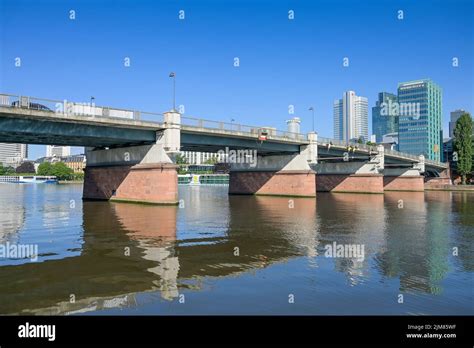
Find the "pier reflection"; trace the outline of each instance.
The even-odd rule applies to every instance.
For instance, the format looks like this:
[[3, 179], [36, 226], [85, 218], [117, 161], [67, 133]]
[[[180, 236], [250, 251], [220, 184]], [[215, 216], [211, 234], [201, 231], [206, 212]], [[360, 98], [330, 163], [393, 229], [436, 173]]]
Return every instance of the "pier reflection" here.
[[[294, 199], [263, 197], [230, 197], [229, 204], [231, 214], [226, 216], [230, 221], [220, 223], [228, 227], [225, 231], [225, 238], [215, 239], [213, 234], [197, 243], [177, 242], [177, 207], [155, 206], [97, 202], [84, 202], [83, 207], [83, 245], [79, 256], [36, 263], [0, 267], [0, 293], [10, 300], [0, 302], [0, 314], [76, 314], [116, 307], [136, 306], [136, 293], [157, 292], [165, 301], [177, 298], [179, 287], [198, 289], [201, 277], [224, 277], [241, 273], [249, 270], [262, 268], [298, 255], [314, 255], [316, 246], [316, 201], [311, 199]], [[18, 288], [27, 290], [19, 293]], [[236, 246], [239, 251], [236, 257]]]

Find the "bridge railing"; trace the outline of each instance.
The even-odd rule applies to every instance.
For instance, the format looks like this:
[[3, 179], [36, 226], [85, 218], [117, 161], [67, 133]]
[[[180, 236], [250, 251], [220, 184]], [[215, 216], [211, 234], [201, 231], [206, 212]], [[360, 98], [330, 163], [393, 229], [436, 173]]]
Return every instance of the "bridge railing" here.
[[51, 113], [51, 115], [57, 115], [62, 117], [67, 116], [80, 116], [99, 117], [121, 119], [133, 119], [159, 123], [163, 122], [163, 113], [142, 112], [135, 110], [108, 107], [96, 105], [92, 102], [73, 102], [65, 100], [57, 100], [16, 95], [0, 94], [0, 106], [18, 108], [24, 108], [32, 110], [37, 110]]
[[323, 137], [318, 136], [318, 143], [325, 145], [331, 145], [343, 147], [348, 147], [365, 150], [368, 151], [376, 151], [376, 146], [374, 145], [361, 144], [356, 142], [357, 141], [351, 141], [347, 142], [347, 141]]
[[231, 122], [223, 122], [185, 116], [181, 116], [181, 125], [188, 126], [200, 129], [206, 129], [219, 132], [228, 132], [237, 135], [245, 135], [258, 136], [261, 130], [266, 129], [268, 139], [282, 140], [307, 141], [307, 135], [300, 133], [294, 133], [286, 131], [282, 131], [272, 127], [253, 126]]
[[[112, 107], [100, 106], [91, 101], [85, 102], [73, 102], [65, 100], [56, 100], [26, 96], [4, 94], [0, 94], [0, 106], [8, 107], [23, 108], [48, 112], [52, 115], [65, 116], [81, 116], [134, 119], [161, 124], [164, 122], [164, 113], [159, 113], [149, 112]], [[229, 132], [236, 135], [249, 135], [257, 137], [261, 129], [266, 129], [268, 139], [291, 141], [306, 141], [308, 135], [304, 134], [278, 130], [272, 127], [265, 127], [245, 125], [232, 122], [223, 122], [185, 116], [181, 116], [181, 125], [202, 129], [207, 129], [216, 131]]]
[[385, 154], [387, 154], [392, 155], [397, 157], [401, 157], [405, 158], [412, 159], [415, 161], [419, 161], [419, 156], [411, 154], [401, 152], [394, 150], [386, 149], [384, 150]]
[[425, 159], [425, 164], [429, 164], [437, 166], [448, 167], [448, 163], [446, 162], [437, 161], [428, 159]]
[[[412, 159], [415, 161], [419, 161], [419, 156], [402, 152], [398, 152], [400, 151], [386, 149], [385, 152], [386, 154], [390, 154], [397, 157], [400, 157]], [[447, 167], [447, 163], [439, 161], [424, 158], [426, 159], [424, 160], [425, 164], [428, 164], [434, 165], [436, 166]]]
[[[343, 147], [355, 147], [356, 149], [360, 149], [372, 151], [378, 151], [375, 145], [360, 144], [354, 141], [345, 142], [346, 141], [329, 138], [322, 137], [318, 136], [318, 143], [324, 145], [328, 144]], [[384, 149], [384, 153], [390, 155], [401, 158], [407, 159], [411, 159], [416, 162], [420, 161], [419, 160], [419, 156], [411, 154], [388, 149]], [[425, 164], [429, 164], [442, 167], [447, 167], [447, 164], [444, 162], [427, 159], [425, 159]]]

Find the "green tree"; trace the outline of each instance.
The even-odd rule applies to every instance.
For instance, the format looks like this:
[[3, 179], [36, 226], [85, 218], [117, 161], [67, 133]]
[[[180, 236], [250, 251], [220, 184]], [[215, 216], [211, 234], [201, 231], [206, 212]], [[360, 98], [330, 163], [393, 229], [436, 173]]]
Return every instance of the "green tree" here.
[[13, 175], [15, 174], [15, 170], [11, 167], [3, 167], [2, 163], [0, 163], [0, 175], [4, 176]]
[[16, 168], [16, 173], [23, 173], [34, 174], [35, 172], [34, 162], [26, 161], [24, 162]]
[[454, 147], [455, 155], [454, 160], [457, 156], [457, 171], [461, 176], [462, 184], [465, 185], [467, 175], [471, 173], [472, 168], [473, 146], [473, 121], [469, 113], [465, 113], [457, 120], [456, 125], [454, 131]]
[[52, 166], [50, 162], [44, 162], [39, 165], [37, 170], [37, 174], [41, 176], [49, 176], [53, 175], [52, 172]]
[[66, 164], [62, 162], [57, 162], [53, 164], [52, 163], [51, 170], [52, 174], [49, 174], [55, 176], [56, 176], [58, 180], [70, 180], [73, 176], [74, 173], [72, 169], [66, 166]]
[[218, 158], [215, 156], [212, 157], [206, 160], [204, 164], [213, 164], [213, 165], [217, 163], [218, 162]]
[[182, 155], [178, 154], [178, 156], [177, 154], [175, 158], [176, 160], [176, 164], [187, 164], [186, 158]]

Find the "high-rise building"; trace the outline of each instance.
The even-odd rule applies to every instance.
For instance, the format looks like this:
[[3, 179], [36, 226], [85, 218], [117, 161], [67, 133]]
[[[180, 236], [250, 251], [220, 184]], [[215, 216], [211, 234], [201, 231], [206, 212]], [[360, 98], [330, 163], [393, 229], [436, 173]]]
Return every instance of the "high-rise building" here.
[[6, 166], [10, 166], [15, 167], [22, 163], [28, 156], [28, 144], [6, 143], [0, 143], [0, 163]]
[[441, 161], [442, 154], [443, 139], [442, 132], [442, 91], [441, 87], [429, 79], [418, 80], [401, 83], [398, 86], [399, 124], [399, 151], [417, 155], [423, 155], [428, 159]]
[[339, 140], [348, 141], [363, 138], [364, 142], [368, 140], [368, 98], [357, 96], [354, 91], [348, 91], [343, 94], [343, 99], [335, 100], [333, 106], [334, 128], [334, 138]]
[[465, 113], [468, 113], [464, 110], [462, 109], [458, 109], [454, 111], [453, 110], [450, 114], [449, 131], [449, 137], [452, 138], [454, 137], [454, 131], [456, 124], [457, 121], [460, 117], [462, 115]]
[[372, 131], [376, 138], [376, 142], [382, 142], [384, 135], [389, 134], [398, 133], [398, 114], [396, 113], [397, 97], [395, 94], [384, 92], [380, 92], [378, 95], [378, 101], [377, 99], [376, 104], [372, 109]]
[[63, 157], [70, 156], [71, 152], [71, 147], [69, 146], [61, 146], [51, 145], [47, 145], [46, 150], [46, 157]]
[[185, 159], [187, 164], [199, 165], [200, 164], [208, 164], [206, 163], [217, 161], [217, 162], [222, 161], [224, 160], [225, 154], [214, 153], [206, 152], [186, 151], [182, 151], [181, 154]]

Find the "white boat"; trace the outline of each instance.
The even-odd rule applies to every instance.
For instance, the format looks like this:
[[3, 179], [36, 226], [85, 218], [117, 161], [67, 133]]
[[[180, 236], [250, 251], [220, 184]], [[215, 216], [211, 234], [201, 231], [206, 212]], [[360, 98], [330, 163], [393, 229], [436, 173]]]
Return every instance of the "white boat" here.
[[35, 184], [48, 183], [57, 183], [58, 181], [56, 177], [54, 176], [0, 176], [0, 183], [31, 183]]
[[193, 186], [198, 185], [228, 185], [229, 181], [229, 174], [184, 174], [182, 175], [178, 175], [178, 184], [183, 185], [189, 185]]

